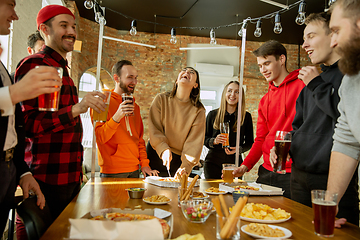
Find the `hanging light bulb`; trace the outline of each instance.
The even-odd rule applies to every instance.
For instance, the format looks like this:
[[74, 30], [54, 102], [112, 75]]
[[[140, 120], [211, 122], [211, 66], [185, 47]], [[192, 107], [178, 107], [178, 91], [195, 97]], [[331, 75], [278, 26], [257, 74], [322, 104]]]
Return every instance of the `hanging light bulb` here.
[[104, 13], [102, 7], [101, 9], [100, 5], [95, 2], [94, 10], [95, 14], [95, 21], [100, 24], [100, 20], [103, 21], [103, 24], [106, 25], [106, 21], [104, 17]]
[[254, 36], [256, 37], [260, 37], [262, 35], [261, 24], [262, 24], [261, 19], [259, 19], [256, 24], [256, 30], [254, 32]]
[[137, 24], [136, 20], [133, 20], [131, 23], [130, 35], [135, 36], [137, 33], [137, 28], [136, 30]]
[[94, 4], [93, 3], [91, 0], [86, 0], [84, 3], [84, 7], [87, 9], [92, 9]]
[[175, 44], [177, 43], [176, 33], [176, 29], [174, 28], [172, 28], [171, 31], [171, 36], [170, 43]]
[[275, 17], [275, 25], [273, 30], [275, 34], [280, 34], [282, 32], [282, 28], [280, 20], [280, 16], [279, 12], [278, 12]]
[[210, 44], [215, 45], [217, 44], [215, 37], [215, 33], [214, 29], [211, 29], [210, 34], [210, 40], [211, 38]]
[[305, 22], [305, 9], [306, 5], [305, 1], [304, 1], [300, 3], [298, 11], [298, 14], [295, 21], [298, 25], [303, 25]]
[[241, 28], [238, 32], [238, 34], [241, 38], [242, 36], [243, 29], [246, 29], [248, 24], [247, 20], [245, 20], [244, 19], [243, 24]]

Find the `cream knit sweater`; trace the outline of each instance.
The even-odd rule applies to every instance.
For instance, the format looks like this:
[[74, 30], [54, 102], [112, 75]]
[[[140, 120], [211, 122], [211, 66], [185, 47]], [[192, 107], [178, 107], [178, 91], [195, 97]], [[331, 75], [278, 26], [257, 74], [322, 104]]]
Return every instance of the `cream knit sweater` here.
[[149, 127], [150, 143], [160, 157], [164, 150], [169, 149], [174, 153], [180, 155], [182, 162], [181, 167], [186, 169], [189, 174], [192, 168], [199, 162], [205, 135], [205, 111], [204, 107], [196, 108], [190, 101], [182, 102], [176, 96], [171, 97], [169, 93], [161, 93], [155, 97], [150, 108], [149, 117]]

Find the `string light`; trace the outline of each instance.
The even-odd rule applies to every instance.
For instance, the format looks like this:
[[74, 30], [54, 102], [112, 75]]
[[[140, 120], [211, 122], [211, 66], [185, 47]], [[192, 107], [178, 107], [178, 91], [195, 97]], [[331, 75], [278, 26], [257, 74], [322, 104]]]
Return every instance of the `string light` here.
[[135, 20], [134, 19], [131, 23], [131, 28], [129, 33], [131, 34], [129, 35], [135, 36], [137, 33], [137, 28], [136, 30], [137, 25], [137, 21]]
[[262, 35], [261, 24], [262, 24], [261, 19], [259, 19], [256, 24], [256, 30], [254, 32], [254, 36], [256, 37], [260, 37]]
[[275, 25], [273, 30], [275, 34], [280, 34], [282, 32], [282, 28], [280, 20], [280, 13], [278, 12], [275, 16]]
[[172, 28], [171, 31], [171, 36], [170, 43], [175, 44], [177, 43], [176, 33], [176, 29], [174, 28]]
[[241, 38], [242, 37], [243, 29], [246, 29], [247, 27], [249, 18], [245, 20], [244, 20], [241, 28], [238, 32], [238, 34]]
[[[287, 6], [287, 7], [275, 12], [270, 13], [260, 17], [254, 18], [248, 18], [242, 22], [238, 23], [239, 22], [219, 26], [215, 27], [192, 27], [178, 26], [175, 28], [184, 29], [196, 30], [217, 29], [231, 27], [242, 25], [242, 27], [237, 34], [242, 38], [242, 32], [244, 28], [246, 29], [248, 22], [253, 24], [257, 24], [258, 20], [263, 19], [271, 19], [275, 16], [275, 24], [274, 31], [276, 34], [280, 34], [282, 31], [280, 20], [280, 14], [284, 13], [298, 6], [300, 10], [300, 4], [306, 2], [303, 0], [299, 0], [294, 3]], [[170, 29], [175, 27], [160, 23], [144, 20], [134, 18], [117, 11], [106, 7], [107, 11], [111, 11], [128, 19], [132, 19], [146, 23], [170, 28]], [[83, 5], [87, 5], [93, 3], [94, 6], [99, 4], [95, 1], [89, 0], [85, 0]], [[95, 20], [98, 22], [99, 17], [94, 8], [95, 16]], [[328, 0], [329, 5], [333, 4], [337, 0]], [[278, 24], [276, 24], [277, 17], [279, 19]], [[305, 11], [305, 6], [304, 9]]]
[[211, 29], [210, 34], [210, 40], [211, 38], [210, 44], [215, 45], [217, 44], [215, 37], [215, 33], [214, 29]]
[[92, 1], [90, 0], [86, 0], [84, 3], [84, 7], [87, 9], [92, 9], [94, 5]]
[[298, 25], [303, 25], [305, 22], [305, 9], [306, 5], [305, 1], [304, 1], [300, 3], [298, 11], [298, 14], [295, 21]]

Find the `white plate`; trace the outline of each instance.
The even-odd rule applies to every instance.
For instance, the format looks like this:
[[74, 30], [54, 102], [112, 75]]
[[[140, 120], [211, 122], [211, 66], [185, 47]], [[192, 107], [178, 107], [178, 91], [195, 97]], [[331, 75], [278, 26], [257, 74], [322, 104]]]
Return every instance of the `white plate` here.
[[290, 215], [290, 217], [286, 219], [276, 220], [264, 220], [260, 219], [248, 218], [240, 216], [240, 219], [243, 220], [251, 222], [264, 223], [281, 223], [286, 221], [290, 219], [291, 217]]
[[199, 200], [209, 198], [209, 195], [203, 192], [202, 192], [204, 195], [204, 197], [195, 197], [197, 198], [193, 197], [194, 200]]
[[245, 229], [247, 225], [243, 225], [241, 228], [242, 231], [247, 234], [255, 238], [260, 239], [286, 239], [292, 236], [292, 232], [289, 230], [285, 228], [273, 225], [267, 225], [270, 227], [274, 229], [275, 228], [277, 228], [283, 231], [285, 235], [286, 236], [280, 237], [267, 237], [254, 234], [246, 231]]
[[208, 194], [217, 195], [225, 194], [228, 193], [224, 191], [220, 192], [209, 192], [205, 190], [204, 192]]
[[144, 198], [143, 200], [144, 202], [149, 204], [158, 205], [169, 204], [167, 203], [171, 202], [171, 199], [168, 200], [170, 201], [164, 202], [154, 202], [146, 201]]

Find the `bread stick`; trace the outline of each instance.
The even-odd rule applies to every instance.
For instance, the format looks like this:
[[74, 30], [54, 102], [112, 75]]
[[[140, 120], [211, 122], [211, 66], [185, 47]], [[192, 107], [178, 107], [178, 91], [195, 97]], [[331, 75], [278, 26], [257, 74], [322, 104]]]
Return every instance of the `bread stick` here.
[[241, 212], [247, 201], [248, 197], [244, 196], [244, 197], [239, 198], [230, 215], [223, 228], [221, 229], [220, 236], [222, 239], [226, 239], [229, 238], [235, 227], [237, 223], [236, 218], [239, 217]]
[[220, 226], [221, 230], [222, 229], [224, 224], [223, 221], [223, 214], [221, 210], [220, 202], [218, 197], [214, 198], [213, 197], [212, 201], [215, 208]]
[[224, 195], [219, 195], [220, 204], [223, 210], [225, 217], [227, 218], [229, 217], [229, 213], [228, 208], [225, 202], [225, 200], [223, 196]]
[[199, 177], [199, 175], [196, 175], [192, 181], [190, 185], [187, 189], [187, 190], [180, 200], [184, 200], [187, 196], [188, 194], [190, 197], [190, 193]]

